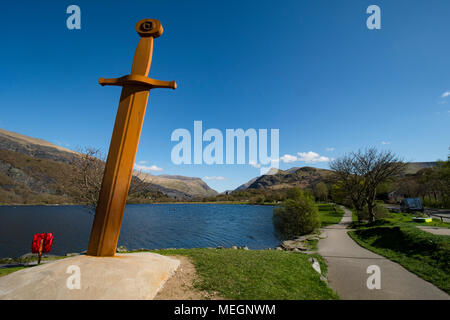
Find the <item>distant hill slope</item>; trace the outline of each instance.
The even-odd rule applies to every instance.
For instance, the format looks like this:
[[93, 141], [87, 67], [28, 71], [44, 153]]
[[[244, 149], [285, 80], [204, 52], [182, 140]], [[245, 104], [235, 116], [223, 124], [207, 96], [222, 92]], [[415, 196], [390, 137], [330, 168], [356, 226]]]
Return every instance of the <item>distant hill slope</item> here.
[[277, 173], [272, 175], [263, 175], [255, 178], [237, 188], [236, 190], [255, 189], [281, 189], [294, 187], [305, 188], [310, 188], [322, 181], [327, 181], [331, 176], [332, 172], [331, 170], [308, 167], [301, 167], [299, 168], [294, 168], [287, 170], [281, 170]]
[[[175, 197], [185, 197], [189, 198], [193, 196], [200, 197], [205, 197], [214, 196], [218, 194], [218, 193], [207, 185], [204, 181], [199, 178], [195, 177], [188, 177], [176, 175], [157, 175], [159, 176], [143, 173], [141, 173], [144, 178], [140, 177], [146, 182], [163, 187], [167, 190], [164, 193], [170, 196]], [[169, 190], [171, 189], [177, 191], [177, 194]]]
[[405, 174], [415, 174], [419, 171], [426, 168], [431, 168], [435, 166], [436, 166], [437, 162], [410, 162], [409, 164], [408, 162], [405, 172]]
[[[240, 191], [248, 189], [279, 189], [295, 187], [306, 188], [311, 188], [318, 183], [322, 181], [326, 183], [329, 182], [333, 171], [329, 170], [310, 167], [295, 167], [285, 170], [279, 170], [278, 174], [270, 175], [264, 175], [256, 177], [243, 184], [233, 191]], [[405, 174], [415, 174], [419, 171], [425, 168], [430, 168], [436, 165], [436, 162], [409, 162], [406, 167]]]
[[40, 139], [38, 139], [5, 130], [0, 128], [0, 149], [8, 150], [36, 158], [65, 162], [70, 162], [73, 156], [77, 154], [76, 152], [53, 144], [47, 141]]
[[[69, 178], [74, 171], [71, 161], [78, 156], [77, 152], [55, 145], [47, 141], [0, 129], [0, 203], [73, 203], [70, 194]], [[196, 197], [212, 196], [218, 194], [199, 178], [195, 178], [179, 176], [155, 176], [143, 173], [138, 176], [145, 176], [144, 181], [148, 183], [148, 189], [157, 192], [161, 192], [170, 197], [180, 199], [190, 199]]]

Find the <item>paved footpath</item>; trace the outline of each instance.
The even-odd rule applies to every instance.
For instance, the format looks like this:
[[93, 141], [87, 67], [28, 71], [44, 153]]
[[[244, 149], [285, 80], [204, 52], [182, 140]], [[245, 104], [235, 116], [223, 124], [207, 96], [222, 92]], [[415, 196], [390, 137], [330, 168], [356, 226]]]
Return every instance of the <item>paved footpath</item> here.
[[437, 235], [445, 235], [450, 236], [450, 228], [431, 227], [429, 227], [431, 226], [418, 226], [418, 228], [424, 231]]
[[[399, 265], [383, 257], [361, 247], [347, 234], [348, 231], [347, 226], [352, 222], [352, 215], [350, 210], [343, 208], [345, 213], [340, 223], [322, 229], [322, 232], [326, 234], [327, 238], [319, 241], [318, 248], [318, 253], [324, 257], [328, 265], [328, 278], [330, 287], [337, 292], [341, 299], [348, 300], [371, 300], [382, 299], [386, 300], [405, 299], [450, 300], [450, 296], [430, 283], [420, 278]], [[367, 279], [372, 275], [367, 273], [367, 268], [371, 265], [376, 265], [380, 268], [381, 274], [381, 289], [368, 289], [367, 284]]]

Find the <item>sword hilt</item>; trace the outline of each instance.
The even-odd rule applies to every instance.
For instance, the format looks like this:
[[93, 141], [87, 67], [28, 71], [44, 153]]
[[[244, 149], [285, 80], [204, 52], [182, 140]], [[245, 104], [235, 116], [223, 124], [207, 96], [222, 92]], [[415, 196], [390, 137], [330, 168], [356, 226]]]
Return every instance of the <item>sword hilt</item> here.
[[161, 36], [163, 32], [163, 28], [159, 20], [153, 19], [141, 19], [136, 25], [136, 30], [141, 37], [134, 56], [131, 74], [117, 78], [111, 78], [107, 79], [103, 78], [99, 78], [99, 83], [103, 86], [107, 85], [122, 86], [135, 86], [144, 90], [150, 90], [156, 88], [165, 88], [176, 89], [177, 85], [175, 81], [164, 81], [152, 79], [147, 77], [151, 65], [153, 48], [153, 39]]
[[107, 85], [118, 86], [125, 86], [130, 85], [143, 87], [143, 89], [148, 90], [156, 88], [165, 88], [176, 89], [177, 85], [175, 81], [163, 81], [149, 78], [145, 76], [132, 74], [117, 78], [108, 78], [110, 79], [100, 78], [98, 83], [103, 86]]

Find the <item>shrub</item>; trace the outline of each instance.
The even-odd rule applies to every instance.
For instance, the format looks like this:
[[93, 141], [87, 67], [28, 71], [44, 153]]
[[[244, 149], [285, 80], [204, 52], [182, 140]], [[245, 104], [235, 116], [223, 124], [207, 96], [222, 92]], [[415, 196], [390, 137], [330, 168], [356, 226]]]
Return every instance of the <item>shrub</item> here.
[[[389, 211], [380, 203], [376, 203], [375, 208], [374, 206], [373, 213], [376, 221], [377, 220], [382, 219], [388, 217], [389, 215]], [[368, 220], [369, 214], [367, 204], [362, 211], [357, 212], [358, 220], [361, 221]]]
[[275, 226], [285, 237], [290, 238], [310, 233], [320, 226], [319, 216], [317, 207], [312, 196], [303, 192], [298, 192], [294, 198], [284, 201], [281, 207], [274, 209], [274, 222]]

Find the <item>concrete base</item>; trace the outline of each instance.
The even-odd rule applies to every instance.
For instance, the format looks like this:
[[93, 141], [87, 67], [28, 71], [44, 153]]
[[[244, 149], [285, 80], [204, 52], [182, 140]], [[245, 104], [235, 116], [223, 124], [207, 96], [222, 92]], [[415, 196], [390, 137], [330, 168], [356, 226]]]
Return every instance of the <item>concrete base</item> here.
[[[104, 299], [123, 300], [131, 300], [153, 299], [157, 293], [176, 270], [180, 264], [179, 260], [172, 259], [161, 255], [145, 252], [140, 253], [118, 254], [114, 257], [95, 257], [83, 255], [59, 260], [54, 262], [24, 269], [0, 278], [0, 299], [28, 299], [35, 300], [39, 299], [60, 300], [100, 300]], [[76, 283], [76, 267], [79, 267], [80, 283], [80, 289], [73, 288]]]

